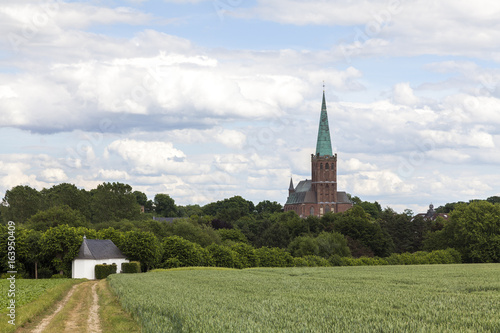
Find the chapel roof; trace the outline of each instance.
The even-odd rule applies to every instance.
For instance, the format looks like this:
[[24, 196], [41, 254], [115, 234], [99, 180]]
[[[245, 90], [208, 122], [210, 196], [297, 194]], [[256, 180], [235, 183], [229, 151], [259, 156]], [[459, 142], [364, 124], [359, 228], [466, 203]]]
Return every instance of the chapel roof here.
[[111, 240], [88, 239], [84, 237], [83, 241], [78, 254], [75, 259], [92, 259], [96, 260], [105, 259], [111, 259], [126, 258], [126, 257]]

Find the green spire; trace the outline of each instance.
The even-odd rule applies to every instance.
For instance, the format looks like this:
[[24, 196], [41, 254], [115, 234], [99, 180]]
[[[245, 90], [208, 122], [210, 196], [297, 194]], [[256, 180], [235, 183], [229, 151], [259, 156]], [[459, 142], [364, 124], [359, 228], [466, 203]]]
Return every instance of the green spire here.
[[321, 110], [320, 121], [317, 140], [316, 151], [316, 155], [323, 156], [327, 155], [332, 156], [332, 151], [331, 140], [328, 122], [328, 118], [326, 106], [325, 96], [325, 92], [323, 91], [322, 109]]

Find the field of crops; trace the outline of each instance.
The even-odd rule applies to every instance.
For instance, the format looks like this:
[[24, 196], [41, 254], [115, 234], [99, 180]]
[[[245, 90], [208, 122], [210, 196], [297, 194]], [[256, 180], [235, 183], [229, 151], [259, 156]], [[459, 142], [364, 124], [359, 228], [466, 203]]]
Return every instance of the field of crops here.
[[[16, 290], [15, 295], [16, 307], [19, 307], [30, 302], [43, 294], [48, 290], [57, 286], [58, 285], [71, 282], [71, 279], [41, 279], [37, 280], [25, 279], [16, 279], [15, 288]], [[9, 300], [8, 296], [9, 288], [9, 281], [3, 278], [0, 282], [0, 313], [6, 312]]]
[[234, 270], [176, 270], [138, 274], [125, 274], [113, 275], [109, 278], [112, 288], [117, 292], [124, 307], [138, 317], [145, 332], [500, 332], [500, 265], [496, 264], [474, 265], [380, 266], [317, 268], [281, 268]]

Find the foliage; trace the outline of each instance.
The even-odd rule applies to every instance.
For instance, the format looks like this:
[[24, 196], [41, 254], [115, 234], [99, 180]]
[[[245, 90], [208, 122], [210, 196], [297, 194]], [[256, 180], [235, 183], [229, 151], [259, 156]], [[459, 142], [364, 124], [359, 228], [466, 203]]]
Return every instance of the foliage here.
[[[162, 244], [163, 255], [161, 262], [164, 263], [169, 260], [174, 258], [179, 261], [179, 265], [175, 267], [192, 266], [204, 266], [209, 264], [207, 259], [208, 255], [207, 251], [198, 244], [189, 241], [177, 236], [166, 237]], [[161, 266], [169, 268], [171, 267], [167, 265], [163, 264]]]
[[250, 245], [245, 243], [236, 243], [231, 246], [231, 250], [239, 254], [239, 259], [241, 263], [241, 268], [256, 267], [260, 266], [259, 265], [259, 259], [256, 253], [254, 248]]
[[200, 244], [202, 246], [207, 246], [213, 243], [219, 244], [221, 242], [219, 234], [209, 226], [199, 224], [196, 219], [181, 219], [173, 221], [170, 225], [166, 226], [167, 231], [171, 235], [176, 235], [181, 237], [192, 242]]
[[218, 219], [228, 222], [234, 222], [241, 218], [241, 217], [253, 214], [255, 207], [253, 202], [246, 200], [240, 196], [234, 196], [234, 197], [223, 199], [225, 200], [210, 203], [202, 207], [203, 213], [205, 215], [210, 215]]
[[109, 275], [114, 274], [117, 272], [117, 266], [116, 264], [108, 265], [105, 264], [101, 265], [95, 265], [95, 278], [98, 279], [103, 279], [108, 277]]
[[91, 198], [90, 193], [85, 190], [79, 190], [74, 184], [62, 183], [48, 189], [44, 189], [41, 191], [42, 197], [42, 209], [46, 210], [58, 206], [67, 206], [78, 212], [85, 217], [85, 220], [90, 220], [91, 218], [90, 202]]
[[255, 208], [256, 212], [262, 216], [268, 214], [283, 212], [283, 206], [277, 202], [275, 201], [272, 202], [268, 200], [265, 200], [258, 203]]
[[42, 236], [40, 242], [41, 255], [51, 260], [51, 263], [55, 270], [60, 272], [62, 274], [64, 273], [69, 274], [71, 267], [71, 261], [75, 258], [82, 243], [82, 238], [76, 228], [65, 225], [58, 225], [60, 226], [49, 228]]
[[144, 264], [143, 270], [147, 271], [151, 268], [155, 268], [159, 263], [161, 259], [161, 246], [156, 236], [152, 232], [130, 231], [125, 233], [125, 234], [121, 250], [131, 261], [139, 261], [143, 266]]
[[206, 248], [211, 255], [213, 262], [216, 267], [237, 268], [242, 268], [242, 264], [240, 260], [240, 255], [236, 252], [232, 250], [228, 247], [216, 244], [212, 244]]
[[91, 191], [92, 197], [91, 201], [92, 219], [93, 224], [108, 221], [116, 221], [122, 219], [138, 219], [140, 214], [140, 207], [136, 200], [136, 198], [132, 191], [132, 187], [130, 185], [119, 183], [105, 183], [98, 185], [97, 188]]
[[159, 193], [161, 194], [156, 194], [154, 198], [154, 209], [156, 213], [160, 216], [169, 217], [176, 217], [177, 215], [177, 207], [176, 207], [174, 199], [173, 199], [167, 194], [163, 194]]
[[41, 209], [42, 199], [42, 194], [35, 189], [28, 186], [23, 186], [19, 185], [7, 190], [0, 206], [2, 210], [2, 217], [5, 223], [11, 221], [18, 223], [26, 222], [31, 216], [35, 214]]
[[260, 267], [290, 267], [294, 266], [294, 261], [292, 256], [287, 252], [283, 249], [274, 247], [275, 248], [262, 247], [255, 250], [256, 255], [259, 259], [259, 263]]
[[51, 227], [55, 227], [59, 225], [65, 224], [71, 227], [90, 227], [90, 223], [86, 219], [84, 215], [79, 211], [73, 209], [66, 205], [61, 206], [55, 206], [43, 211], [40, 211], [29, 218], [27, 222], [27, 226], [35, 230], [44, 231]]
[[123, 307], [140, 321], [144, 333], [157, 332], [353, 332], [495, 332], [500, 329], [500, 318], [495, 311], [500, 301], [498, 278], [499, 267], [494, 265], [451, 265], [447, 266], [415, 266], [296, 268], [229, 270], [204, 269], [174, 270], [136, 275], [115, 274], [109, 277], [109, 283], [116, 293]]
[[136, 261], [132, 261], [130, 262], [125, 262], [121, 263], [121, 272], [124, 273], [141, 273], [141, 267], [140, 262]]
[[247, 243], [248, 241], [244, 234], [239, 230], [237, 229], [218, 229], [217, 232], [220, 236], [222, 242], [228, 241], [235, 242]]
[[500, 262], [500, 204], [495, 204], [485, 201], [474, 201], [469, 204], [465, 204], [457, 205], [455, 209], [451, 214], [450, 220], [446, 222], [443, 229], [434, 233], [429, 235], [425, 242], [426, 249], [437, 249], [447, 247], [452, 247], [458, 250], [463, 258], [464, 262]]

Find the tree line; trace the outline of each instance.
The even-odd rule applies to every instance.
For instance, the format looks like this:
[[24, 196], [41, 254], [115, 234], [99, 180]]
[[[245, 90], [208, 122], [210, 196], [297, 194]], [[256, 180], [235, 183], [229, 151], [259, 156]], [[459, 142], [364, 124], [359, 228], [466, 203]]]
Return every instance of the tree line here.
[[[192, 261], [183, 261], [181, 255], [173, 256], [171, 251], [181, 239], [195, 246], [197, 264], [218, 265], [216, 257], [233, 258], [233, 263], [223, 267], [252, 267], [244, 262], [256, 262], [251, 258], [241, 259], [246, 250], [259, 257], [259, 265], [266, 264], [265, 258], [296, 264], [303, 259], [302, 264], [339, 264], [339, 258], [380, 258], [390, 258], [393, 254], [419, 253], [452, 248], [457, 250], [464, 262], [500, 262], [500, 203], [497, 197], [463, 203], [446, 204], [435, 210], [448, 213], [451, 218], [447, 221], [441, 218], [431, 221], [406, 211], [400, 215], [390, 208], [383, 208], [377, 203], [363, 201], [356, 197], [350, 198], [354, 203], [353, 208], [344, 213], [328, 213], [320, 218], [311, 216], [303, 220], [293, 212], [284, 212], [280, 203], [264, 200], [256, 205], [238, 195], [202, 206], [196, 205], [178, 206], [168, 194], [158, 194], [150, 201], [144, 193], [133, 191], [130, 185], [118, 183], [104, 183], [89, 191], [79, 189], [74, 185], [64, 183], [41, 191], [25, 186], [18, 186], [7, 191], [0, 207], [0, 212], [3, 223], [0, 239], [1, 244], [6, 242], [6, 221], [16, 221], [18, 237], [18, 256], [27, 276], [34, 277], [34, 267], [44, 276], [62, 273], [68, 275], [72, 260], [76, 255], [84, 234], [89, 238], [110, 239], [132, 259], [140, 261], [144, 269], [190, 265]], [[153, 220], [153, 216], [176, 217], [180, 218], [170, 222]], [[3, 246], [0, 253], [4, 264], [6, 254]]]

